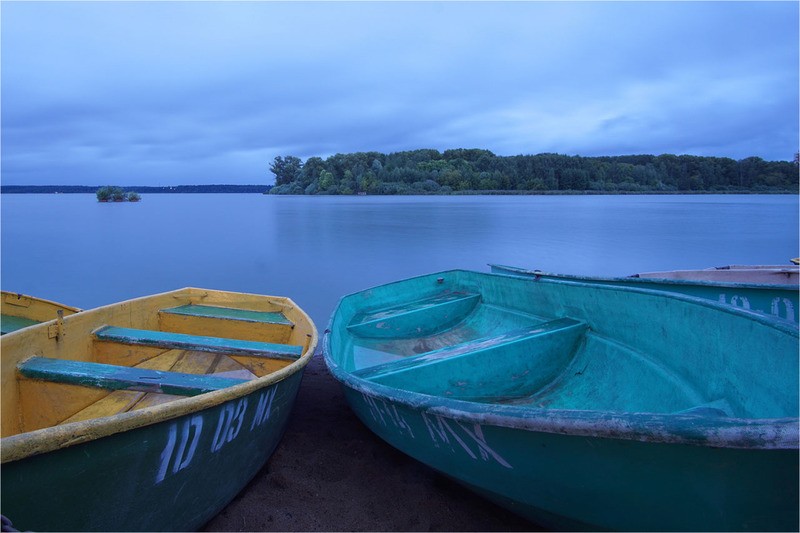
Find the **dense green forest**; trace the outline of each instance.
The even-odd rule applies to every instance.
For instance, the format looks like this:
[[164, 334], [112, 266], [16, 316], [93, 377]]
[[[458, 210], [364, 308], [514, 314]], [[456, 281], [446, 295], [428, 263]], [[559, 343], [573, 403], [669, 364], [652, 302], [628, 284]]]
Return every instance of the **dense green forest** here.
[[534, 155], [498, 156], [487, 150], [477, 149], [461, 149], [445, 150], [421, 149], [392, 153], [364, 152], [334, 155], [327, 158], [311, 157], [304, 162], [296, 156], [276, 157], [269, 167], [277, 179], [270, 194], [426, 194], [505, 193], [528, 194], [555, 192], [601, 193], [656, 192], [798, 192], [798, 161], [766, 161], [758, 157], [737, 160], [726, 158], [683, 155], [642, 155], [595, 157], [570, 156], [550, 153]]

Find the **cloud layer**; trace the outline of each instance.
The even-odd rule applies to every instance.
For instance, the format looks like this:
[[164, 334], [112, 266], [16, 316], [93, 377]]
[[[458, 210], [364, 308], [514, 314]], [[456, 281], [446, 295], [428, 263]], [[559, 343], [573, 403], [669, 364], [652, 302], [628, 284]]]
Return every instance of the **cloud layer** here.
[[271, 183], [268, 164], [276, 155], [325, 156], [338, 152], [470, 147], [489, 149], [500, 155], [548, 152], [587, 155], [684, 153], [742, 158], [790, 159], [798, 148], [798, 5], [794, 2], [629, 3], [569, 2], [458, 3], [108, 2], [14, 3], [2, 5], [2, 179], [5, 184], [112, 184]]

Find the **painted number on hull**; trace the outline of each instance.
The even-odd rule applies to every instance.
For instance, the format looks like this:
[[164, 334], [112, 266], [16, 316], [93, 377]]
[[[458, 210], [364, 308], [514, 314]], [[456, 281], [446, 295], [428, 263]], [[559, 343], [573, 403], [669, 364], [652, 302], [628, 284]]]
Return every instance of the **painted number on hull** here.
[[777, 297], [772, 300], [771, 307], [771, 312], [772, 314], [786, 319], [790, 321], [795, 321], [795, 310], [792, 301], [786, 298]]
[[720, 303], [726, 304], [744, 309], [758, 311], [766, 314], [770, 314], [791, 321], [795, 321], [795, 309], [792, 301], [788, 298], [776, 297], [772, 300], [769, 310], [761, 309], [752, 309], [750, 300], [745, 296], [733, 295], [729, 299], [725, 293], [720, 293], [718, 299]]
[[234, 440], [238, 435], [241, 429], [248, 403], [246, 398], [242, 398], [237, 402], [235, 406], [231, 403], [226, 404], [220, 413], [216, 429], [211, 448], [211, 452], [218, 452], [225, 444]]
[[407, 432], [412, 439], [415, 438], [411, 427], [397, 410], [396, 406], [379, 399], [377, 399], [362, 393], [362, 397], [369, 408], [369, 411], [373, 419], [385, 426], [389, 424], [393, 425], [400, 433]]
[[[156, 484], [162, 482], [167, 474], [170, 464], [172, 464], [172, 473], [174, 474], [187, 467], [190, 463], [196, 450], [203, 424], [203, 419], [201, 415], [196, 415], [180, 424], [182, 430], [178, 432], [178, 423], [170, 425], [168, 440], [167, 444], [160, 457], [160, 466], [156, 478]], [[176, 448], [179, 439], [180, 441]]]
[[513, 468], [506, 460], [490, 447], [485, 438], [480, 424], [473, 424], [471, 428], [465, 424], [436, 415], [429, 416], [422, 412], [422, 418], [428, 430], [431, 439], [435, 446], [447, 445], [456, 451], [455, 443], [473, 460], [494, 461], [506, 468]]
[[[173, 423], [169, 427], [166, 444], [160, 455], [155, 484], [160, 484], [167, 476], [176, 474], [190, 465], [198, 447], [203, 427], [203, 416], [198, 414], [182, 422]], [[225, 445], [235, 440], [241, 433], [243, 427], [248, 428], [245, 423], [248, 413], [248, 398], [242, 398], [235, 402], [228, 402], [221, 407], [209, 452], [216, 453], [223, 449]], [[273, 411], [273, 404], [277, 391], [277, 385], [260, 394], [248, 431], [253, 431], [266, 423]]]
[[[483, 433], [483, 429], [480, 424], [466, 425], [454, 420], [435, 415], [429, 415], [423, 412], [420, 416], [424, 425], [433, 444], [437, 448], [448, 446], [453, 452], [464, 453], [473, 460], [494, 461], [506, 468], [513, 468], [500, 454], [490, 447]], [[392, 403], [362, 393], [361, 395], [373, 420], [385, 427], [392, 426], [399, 434], [406, 434], [412, 439], [416, 438], [411, 425]]]

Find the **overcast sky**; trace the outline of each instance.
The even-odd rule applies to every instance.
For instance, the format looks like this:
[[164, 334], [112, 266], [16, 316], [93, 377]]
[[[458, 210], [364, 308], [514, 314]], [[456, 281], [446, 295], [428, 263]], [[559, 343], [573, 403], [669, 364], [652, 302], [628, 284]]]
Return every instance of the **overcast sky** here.
[[209, 183], [272, 184], [268, 166], [276, 155], [321, 156], [358, 151], [388, 152], [421, 148], [486, 148], [501, 156], [550, 152], [583, 156], [666, 153], [790, 160], [798, 149], [798, 2], [614, 2], [487, 2], [299, 3], [259, 2], [1, 2], [2, 184], [168, 185]]

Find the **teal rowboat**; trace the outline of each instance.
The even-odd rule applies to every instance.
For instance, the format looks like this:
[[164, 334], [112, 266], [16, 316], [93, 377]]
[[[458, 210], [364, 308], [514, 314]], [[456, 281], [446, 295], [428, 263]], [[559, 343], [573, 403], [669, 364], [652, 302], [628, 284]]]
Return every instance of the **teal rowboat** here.
[[[781, 270], [781, 275], [775, 274], [776, 270], [758, 269], [747, 269], [759, 273], [770, 272], [773, 276], [761, 279], [770, 283], [747, 283], [736, 281], [724, 281], [725, 278], [711, 278], [711, 274], [722, 274], [742, 272], [743, 270], [734, 268], [716, 269], [709, 271], [691, 271], [705, 273], [706, 279], [696, 279], [689, 277], [660, 278], [644, 274], [625, 277], [600, 277], [559, 274], [502, 265], [489, 264], [492, 273], [526, 277], [536, 279], [554, 279], [622, 287], [627, 287], [667, 291], [715, 301], [789, 321], [797, 324], [800, 320], [800, 289], [798, 285], [796, 272], [792, 274], [791, 266]], [[675, 271], [680, 276], [692, 276], [686, 271]], [[660, 273], [665, 276], [669, 273]]]
[[317, 342], [316, 330], [307, 315], [287, 298], [189, 288], [97, 308], [15, 331], [1, 337], [2, 369], [1, 510], [17, 529], [39, 531], [190, 531], [201, 527], [235, 497], [265, 464], [282, 436], [300, 384], [303, 369], [312, 356]]
[[554, 529], [679, 530], [798, 530], [798, 328], [793, 324], [700, 299], [665, 292], [451, 270], [388, 284], [346, 296], [338, 304], [323, 342], [325, 360], [358, 417], [382, 439], [420, 461], [531, 520]]

